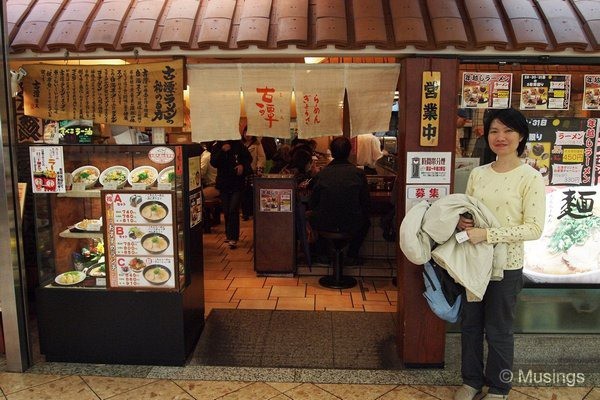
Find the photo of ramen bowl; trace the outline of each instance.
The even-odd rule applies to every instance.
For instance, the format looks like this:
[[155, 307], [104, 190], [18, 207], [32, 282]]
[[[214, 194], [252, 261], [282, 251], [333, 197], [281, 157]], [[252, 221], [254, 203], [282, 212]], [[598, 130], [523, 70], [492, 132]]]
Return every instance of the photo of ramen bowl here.
[[106, 169], [101, 173], [99, 178], [100, 184], [104, 186], [108, 184], [116, 183], [118, 189], [120, 189], [124, 187], [130, 172], [129, 169], [123, 166], [113, 166]]
[[94, 187], [99, 178], [100, 174], [99, 169], [94, 166], [88, 165], [76, 169], [71, 173], [73, 181], [73, 183], [79, 183], [84, 184], [86, 189]]
[[129, 174], [127, 179], [130, 185], [139, 184], [145, 184], [146, 188], [151, 187], [156, 181], [158, 177], [158, 171], [154, 167], [148, 166], [141, 166], [132, 170]]
[[171, 271], [164, 266], [157, 264], [152, 264], [143, 269], [143, 274], [144, 278], [151, 284], [156, 285], [161, 285], [165, 283], [170, 279], [171, 275]]
[[167, 236], [159, 233], [149, 233], [141, 237], [141, 243], [143, 248], [150, 253], [155, 254], [159, 254], [165, 251], [169, 246], [170, 242]]
[[141, 216], [146, 220], [154, 223], [162, 221], [168, 214], [168, 207], [164, 204], [160, 202], [156, 201], [148, 201], [141, 204], [139, 208]]

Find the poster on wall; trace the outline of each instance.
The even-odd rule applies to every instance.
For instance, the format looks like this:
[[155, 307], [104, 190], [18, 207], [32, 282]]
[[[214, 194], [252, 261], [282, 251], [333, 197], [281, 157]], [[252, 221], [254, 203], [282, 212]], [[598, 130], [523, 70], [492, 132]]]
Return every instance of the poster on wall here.
[[528, 121], [530, 134], [524, 155], [525, 161], [539, 171], [544, 178], [545, 184], [554, 186], [561, 185], [592, 185], [594, 178], [595, 145], [598, 134], [598, 119], [592, 118], [530, 118]]
[[102, 201], [107, 241], [105, 248], [108, 287], [112, 289], [131, 290], [145, 289], [160, 290], [175, 290], [177, 283], [176, 279], [177, 267], [177, 240], [174, 221], [175, 216], [172, 192], [155, 191], [151, 193], [144, 191], [102, 191]]
[[64, 163], [63, 150], [62, 146], [30, 146], [30, 165], [32, 185], [32, 189], [33, 193], [66, 193]]
[[406, 180], [407, 184], [443, 183], [449, 184], [451, 176], [451, 163], [452, 159], [451, 152], [407, 152], [407, 156], [406, 160], [407, 164], [406, 172], [407, 170]]
[[535, 284], [553, 284], [562, 285], [585, 284], [600, 284], [600, 186], [562, 186], [562, 187], [546, 187], [546, 219], [544, 229], [540, 239], [533, 241], [525, 241], [524, 267], [523, 272], [527, 282]]
[[406, 185], [406, 198], [405, 211], [408, 212], [413, 206], [422, 201], [426, 201], [432, 203], [440, 198], [445, 196], [450, 193], [449, 185]]
[[462, 101], [461, 108], [509, 108], [512, 90], [512, 73], [480, 73], [464, 72], [462, 86]]
[[520, 110], [569, 110], [571, 83], [571, 75], [529, 74], [522, 74], [521, 79]]
[[600, 75], [585, 75], [584, 78], [582, 110], [596, 110], [600, 108]]

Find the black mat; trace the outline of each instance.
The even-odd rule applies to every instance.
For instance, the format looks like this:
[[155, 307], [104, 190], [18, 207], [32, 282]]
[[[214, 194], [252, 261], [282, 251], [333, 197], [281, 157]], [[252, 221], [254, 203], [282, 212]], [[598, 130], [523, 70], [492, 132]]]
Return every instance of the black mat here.
[[189, 365], [203, 365], [249, 367], [335, 368], [350, 369], [402, 369], [401, 363], [397, 355], [395, 340], [397, 329], [394, 313], [380, 313], [304, 311], [238, 310], [212, 310], [206, 321], [205, 327]]

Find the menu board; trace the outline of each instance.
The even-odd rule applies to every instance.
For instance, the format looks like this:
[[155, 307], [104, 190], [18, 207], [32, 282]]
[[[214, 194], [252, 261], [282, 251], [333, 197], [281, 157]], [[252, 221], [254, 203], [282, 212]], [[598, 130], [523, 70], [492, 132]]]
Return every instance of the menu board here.
[[33, 193], [66, 193], [65, 180], [64, 163], [63, 150], [62, 146], [30, 146], [30, 165], [32, 184], [32, 189]]
[[260, 189], [259, 195], [260, 203], [260, 212], [292, 212], [292, 189]]
[[508, 108], [510, 105], [510, 101], [512, 89], [512, 73], [481, 73], [463, 72], [462, 92], [463, 94], [461, 108]]
[[109, 288], [127, 290], [147, 289], [160, 290], [173, 290], [177, 288], [176, 274], [177, 270], [175, 224], [173, 193], [169, 191], [102, 191], [102, 197], [106, 234], [105, 253], [108, 277], [107, 282]]
[[535, 74], [522, 74], [521, 79], [520, 110], [568, 110], [569, 106], [571, 85], [571, 75], [557, 75]]
[[596, 110], [600, 108], [600, 75], [585, 75], [584, 78], [583, 99], [582, 104], [582, 110]]
[[523, 272], [527, 282], [535, 284], [555, 284], [568, 286], [575, 284], [600, 284], [600, 186], [564, 186], [564, 187], [546, 187], [546, 217], [544, 229], [541, 238], [536, 241], [525, 241], [524, 262]]
[[524, 156], [527, 163], [540, 171], [547, 185], [589, 185], [593, 183], [595, 151], [595, 145], [598, 134], [598, 119], [592, 118], [530, 118], [528, 121], [530, 134]]

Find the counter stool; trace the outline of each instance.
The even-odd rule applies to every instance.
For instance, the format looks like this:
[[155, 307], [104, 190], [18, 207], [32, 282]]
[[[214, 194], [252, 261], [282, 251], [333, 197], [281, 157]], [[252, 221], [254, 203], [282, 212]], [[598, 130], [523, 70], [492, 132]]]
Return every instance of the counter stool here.
[[218, 197], [213, 199], [205, 200], [203, 203], [203, 223], [204, 233], [211, 233], [211, 226], [220, 224], [220, 217], [221, 201]]
[[355, 278], [343, 275], [343, 265], [342, 261], [343, 255], [342, 253], [344, 248], [348, 245], [352, 237], [351, 233], [343, 232], [322, 231], [318, 230], [317, 232], [319, 236], [327, 240], [328, 244], [333, 250], [334, 254], [333, 267], [333, 274], [319, 279], [319, 284], [324, 287], [336, 289], [345, 289], [354, 287], [357, 283]]

